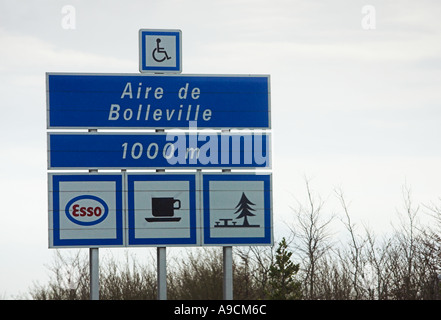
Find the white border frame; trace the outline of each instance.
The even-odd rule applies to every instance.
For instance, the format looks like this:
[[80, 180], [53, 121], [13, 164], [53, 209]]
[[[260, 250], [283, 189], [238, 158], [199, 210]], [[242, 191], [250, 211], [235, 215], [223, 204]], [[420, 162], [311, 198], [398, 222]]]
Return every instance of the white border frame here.
[[52, 72], [46, 72], [46, 129], [105, 129], [124, 130], [139, 129], [143, 130], [152, 129], [190, 129], [187, 127], [164, 127], [142, 126], [115, 127], [111, 126], [90, 127], [84, 126], [50, 126], [50, 120], [49, 75], [64, 75], [87, 76], [135, 76], [140, 77], [147, 76], [152, 77], [156, 76], [161, 77], [168, 77], [166, 76], [175, 77], [240, 77], [244, 78], [249, 77], [260, 77], [267, 78], [268, 88], [268, 126], [262, 127], [213, 127], [215, 126], [198, 127], [198, 129], [222, 129], [226, 130], [247, 129], [266, 129], [270, 130], [272, 128], [271, 123], [271, 89], [270, 84], [271, 76], [268, 74], [163, 74], [141, 73], [74, 73]]
[[[169, 73], [180, 74], [182, 71], [182, 31], [178, 29], [140, 29], [138, 34], [139, 54], [139, 71], [142, 73]], [[179, 44], [177, 50], [179, 57], [179, 61], [177, 61], [178, 65], [175, 69], [171, 69], [171, 67], [165, 67], [162, 69], [158, 67], [154, 69], [143, 69], [144, 66], [142, 62], [142, 57], [144, 52], [142, 36], [144, 32], [154, 33], [153, 34], [157, 33], [159, 36], [163, 34], [174, 33], [178, 33], [179, 39]]]

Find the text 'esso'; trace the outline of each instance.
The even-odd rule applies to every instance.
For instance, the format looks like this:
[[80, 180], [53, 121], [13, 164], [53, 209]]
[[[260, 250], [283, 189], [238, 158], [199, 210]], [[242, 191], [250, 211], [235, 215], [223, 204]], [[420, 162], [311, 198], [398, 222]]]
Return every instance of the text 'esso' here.
[[74, 223], [85, 226], [95, 225], [103, 221], [107, 217], [108, 213], [108, 207], [105, 201], [100, 198], [96, 196], [90, 195], [82, 195], [74, 198], [70, 200], [67, 204], [65, 208], [65, 212], [68, 219]]

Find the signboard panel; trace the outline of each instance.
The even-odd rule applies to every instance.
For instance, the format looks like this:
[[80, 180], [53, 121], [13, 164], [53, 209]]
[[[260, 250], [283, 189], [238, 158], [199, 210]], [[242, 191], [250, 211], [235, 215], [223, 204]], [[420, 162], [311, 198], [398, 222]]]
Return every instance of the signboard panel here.
[[53, 248], [66, 247], [105, 247], [124, 246], [123, 191], [123, 178], [121, 174], [59, 174], [49, 173], [48, 177], [49, 187], [49, 247]]
[[128, 246], [166, 246], [178, 246], [182, 245], [189, 246], [200, 245], [199, 233], [200, 223], [200, 216], [198, 206], [199, 201], [198, 182], [195, 174], [128, 174]]
[[242, 133], [173, 133], [118, 134], [110, 133], [48, 133], [48, 169], [109, 168], [211, 168], [252, 168], [257, 167], [266, 168], [270, 167], [270, 138], [269, 134], [252, 133], [248, 132]]
[[272, 221], [271, 178], [271, 174], [202, 174], [203, 194], [203, 245], [273, 245], [273, 240]]
[[200, 128], [270, 128], [270, 98], [269, 75], [158, 75], [136, 74], [78, 74], [46, 73], [47, 101], [47, 125], [49, 129], [65, 128], [187, 128], [196, 126]]
[[180, 73], [182, 70], [182, 34], [181, 30], [175, 30], [141, 29], [139, 32], [139, 47], [140, 51], [139, 58], [139, 68], [140, 72], [167, 72]]
[[[140, 29], [139, 34], [139, 67], [141, 74], [46, 73], [47, 129], [189, 129], [190, 132], [123, 133], [97, 132], [80, 133], [48, 132], [48, 169], [95, 169], [222, 168], [243, 169], [271, 167], [270, 133], [246, 130], [237, 133], [196, 131], [203, 128], [224, 129], [271, 129], [270, 90], [269, 75], [179, 75], [182, 69], [181, 30]], [[271, 174], [229, 173], [124, 173], [117, 174], [104, 173], [48, 173], [49, 215], [49, 248], [73, 247], [187, 246], [273, 245]], [[151, 74], [158, 71], [165, 74]]]
[[200, 173], [145, 173], [97, 174], [49, 173], [49, 248], [94, 247], [165, 246], [273, 245], [271, 197], [271, 174], [252, 174], [234, 173], [208, 174]]

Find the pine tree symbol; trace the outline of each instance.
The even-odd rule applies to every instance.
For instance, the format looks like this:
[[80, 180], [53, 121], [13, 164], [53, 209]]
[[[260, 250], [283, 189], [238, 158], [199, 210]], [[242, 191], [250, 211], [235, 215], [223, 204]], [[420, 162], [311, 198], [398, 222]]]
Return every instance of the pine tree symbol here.
[[250, 211], [255, 211], [255, 209], [251, 208], [250, 205], [254, 205], [246, 196], [243, 192], [240, 200], [237, 206], [235, 208], [238, 210], [234, 213], [236, 214], [240, 212], [239, 216], [235, 218], [237, 219], [244, 218], [242, 227], [243, 226], [250, 226], [250, 225], [247, 218], [249, 216], [254, 216], [256, 215]]

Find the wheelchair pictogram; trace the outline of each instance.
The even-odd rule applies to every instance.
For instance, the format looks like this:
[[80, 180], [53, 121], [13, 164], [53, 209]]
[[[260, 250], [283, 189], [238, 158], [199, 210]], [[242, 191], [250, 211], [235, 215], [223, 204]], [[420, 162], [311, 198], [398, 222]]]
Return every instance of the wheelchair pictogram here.
[[157, 37], [156, 42], [156, 48], [152, 51], [152, 55], [153, 59], [157, 62], [163, 62], [163, 61], [171, 59], [171, 57], [169, 57], [166, 50], [160, 46], [161, 39]]
[[140, 50], [139, 61], [140, 72], [179, 73], [182, 71], [181, 30], [171, 30], [141, 29], [139, 33], [139, 46]]

